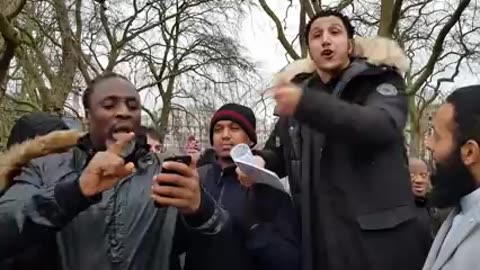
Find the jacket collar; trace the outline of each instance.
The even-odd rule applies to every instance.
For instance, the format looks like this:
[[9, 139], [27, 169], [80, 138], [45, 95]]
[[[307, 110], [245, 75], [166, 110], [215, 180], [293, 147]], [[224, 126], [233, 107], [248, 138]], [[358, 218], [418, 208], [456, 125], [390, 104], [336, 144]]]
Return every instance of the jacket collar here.
[[[478, 218], [470, 212], [469, 214], [465, 214], [460, 222], [457, 226], [454, 231], [455, 235], [449, 235], [449, 241], [444, 244], [444, 242], [451, 229], [455, 216], [461, 211], [457, 207], [447, 218], [443, 225], [438, 233], [430, 252], [432, 253], [429, 261], [427, 257], [427, 263], [432, 267], [426, 269], [441, 269], [448, 261], [452, 256], [455, 251], [458, 247], [471, 233], [474, 229], [480, 226]], [[478, 205], [477, 210], [478, 212]]]
[[237, 178], [236, 169], [236, 165], [234, 164], [223, 169], [222, 170], [221, 164], [217, 161], [212, 163], [212, 167], [215, 172], [216, 175], [218, 175], [220, 176], [216, 178], [216, 184], [220, 184], [220, 181], [221, 183], [223, 177], [227, 177], [231, 176]]
[[[409, 64], [408, 59], [403, 51], [395, 41], [380, 37], [376, 37], [374, 38], [355, 38], [355, 50], [354, 57], [362, 59], [367, 63], [373, 66], [379, 67], [383, 69], [388, 68], [403, 75], [408, 70]], [[289, 82], [299, 77], [304, 76], [309, 77], [316, 69], [315, 65], [311, 59], [308, 57], [303, 59], [297, 60], [288, 65], [274, 76], [272, 83], [273, 86]]]

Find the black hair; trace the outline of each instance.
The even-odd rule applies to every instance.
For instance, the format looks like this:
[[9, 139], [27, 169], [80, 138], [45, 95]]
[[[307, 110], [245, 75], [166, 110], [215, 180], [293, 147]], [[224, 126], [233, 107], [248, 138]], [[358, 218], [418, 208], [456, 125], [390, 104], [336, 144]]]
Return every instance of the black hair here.
[[145, 135], [147, 135], [155, 140], [160, 141], [158, 142], [162, 143], [161, 135], [160, 134], [156, 129], [152, 127], [140, 126], [137, 132], [140, 134]]
[[455, 143], [459, 146], [463, 145], [469, 140], [473, 140], [480, 144], [480, 85], [473, 85], [458, 89], [448, 96], [446, 101], [454, 106], [454, 124], [453, 130]]
[[306, 41], [306, 45], [309, 46], [309, 38], [308, 40], [309, 35], [313, 22], [319, 18], [332, 16], [337, 17], [341, 20], [344, 25], [347, 32], [347, 35], [350, 40], [354, 37], [355, 30], [351, 23], [349, 18], [341, 13], [340, 11], [333, 9], [326, 9], [319, 12], [313, 16], [307, 24], [305, 28], [304, 36]]
[[85, 110], [91, 109], [90, 108], [90, 97], [94, 91], [94, 87], [100, 82], [107, 79], [112, 78], [120, 78], [130, 82], [126, 77], [117, 73], [113, 72], [106, 72], [96, 77], [87, 84], [87, 87], [83, 94], [82, 99], [82, 106], [83, 104]]
[[22, 143], [28, 139], [32, 139], [36, 137], [41, 135], [45, 135], [51, 132], [58, 130], [68, 130], [69, 128], [66, 124], [61, 117], [45, 112], [32, 112], [34, 113], [27, 114], [16, 120], [14, 125], [11, 130], [10, 134], [7, 141], [7, 148], [11, 147], [12, 145]]

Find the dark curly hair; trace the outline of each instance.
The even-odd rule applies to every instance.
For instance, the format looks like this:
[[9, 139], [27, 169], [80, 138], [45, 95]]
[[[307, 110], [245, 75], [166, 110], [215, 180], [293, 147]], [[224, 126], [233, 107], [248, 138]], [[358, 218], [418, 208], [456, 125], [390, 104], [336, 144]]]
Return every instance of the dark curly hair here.
[[83, 94], [82, 99], [82, 103], [84, 107], [85, 111], [86, 110], [90, 109], [90, 97], [94, 91], [94, 87], [100, 82], [107, 79], [112, 78], [120, 78], [130, 82], [126, 77], [117, 73], [113, 72], [108, 72], [100, 75], [96, 77], [88, 83], [87, 87]]
[[314, 16], [310, 20], [307, 24], [305, 30], [304, 35], [307, 45], [308, 46], [309, 46], [309, 42], [308, 38], [313, 22], [319, 18], [332, 16], [337, 17], [341, 20], [344, 25], [347, 32], [347, 34], [348, 38], [352, 39], [354, 36], [355, 30], [351, 23], [349, 18], [338, 11], [334, 9], [327, 9], [321, 11]]

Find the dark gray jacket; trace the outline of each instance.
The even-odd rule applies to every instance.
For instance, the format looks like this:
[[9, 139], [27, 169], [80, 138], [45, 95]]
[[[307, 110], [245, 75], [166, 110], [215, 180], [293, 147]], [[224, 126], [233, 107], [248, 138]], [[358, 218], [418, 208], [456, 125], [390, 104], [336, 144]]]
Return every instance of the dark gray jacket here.
[[[78, 179], [83, 169], [94, 153], [84, 143], [66, 152], [34, 159], [22, 168], [20, 175], [16, 176], [12, 185], [0, 200], [0, 257], [10, 256], [23, 250], [33, 243], [42, 243], [49, 236], [56, 234], [61, 268], [66, 270], [95, 269], [109, 270], [118, 269], [175, 269], [177, 263], [171, 250], [177, 219], [177, 210], [172, 208], [156, 208], [150, 198], [152, 178], [159, 173], [160, 165], [155, 155], [149, 154], [146, 148], [140, 146], [130, 159], [136, 163], [137, 170], [135, 174], [122, 180], [112, 189], [95, 198], [85, 198], [80, 191]], [[194, 217], [197, 224], [208, 224], [198, 229], [206, 233], [214, 233], [220, 231], [223, 211], [216, 209], [209, 211], [199, 211], [203, 216]], [[61, 140], [48, 140], [60, 144]], [[209, 196], [203, 196], [205, 201]]]

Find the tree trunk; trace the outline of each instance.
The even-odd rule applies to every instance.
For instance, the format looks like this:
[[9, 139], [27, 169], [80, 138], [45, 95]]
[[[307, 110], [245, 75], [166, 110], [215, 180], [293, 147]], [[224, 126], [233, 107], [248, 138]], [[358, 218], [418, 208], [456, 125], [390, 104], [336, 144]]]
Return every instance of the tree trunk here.
[[381, 36], [391, 38], [392, 34], [392, 33], [389, 32], [392, 19], [393, 12], [394, 0], [381, 0], [381, 14], [379, 27], [378, 31], [378, 35]]
[[417, 157], [421, 158], [422, 152], [422, 138], [420, 126], [412, 122], [410, 125], [411, 129], [410, 136], [409, 155], [413, 157]]
[[163, 101], [163, 106], [162, 106], [160, 118], [159, 123], [159, 129], [158, 131], [160, 135], [161, 141], [165, 141], [165, 136], [168, 134], [169, 130], [168, 131], [169, 123], [169, 118], [171, 111], [171, 101], [170, 99]]
[[409, 155], [417, 158], [420, 153], [420, 143], [419, 134], [421, 133], [419, 124], [418, 117], [415, 100], [415, 95], [414, 97], [413, 95], [408, 97], [409, 119], [410, 119], [409, 123], [410, 129], [409, 137], [410, 141], [409, 148]]

